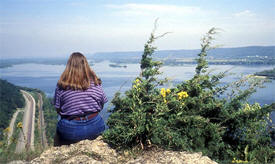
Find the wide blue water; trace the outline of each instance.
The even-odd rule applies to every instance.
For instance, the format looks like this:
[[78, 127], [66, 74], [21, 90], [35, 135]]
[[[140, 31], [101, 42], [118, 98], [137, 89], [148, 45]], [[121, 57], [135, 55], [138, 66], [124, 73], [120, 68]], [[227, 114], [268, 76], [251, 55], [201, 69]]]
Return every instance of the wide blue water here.
[[[8, 81], [16, 85], [28, 87], [33, 88], [37, 88], [45, 92], [47, 96], [52, 97], [54, 93], [55, 87], [60, 75], [65, 70], [65, 65], [55, 65], [33, 64], [21, 64], [19, 65], [15, 65], [11, 67], [5, 68], [0, 69], [0, 78]], [[105, 121], [108, 116], [107, 109], [111, 107], [110, 103], [115, 93], [119, 90], [123, 92], [130, 88], [132, 84], [132, 80], [140, 74], [139, 64], [128, 64], [126, 68], [119, 68], [109, 67], [110, 62], [104, 61], [106, 62], [96, 63], [91, 67], [103, 81], [103, 87], [109, 101], [105, 106], [101, 113]], [[257, 65], [253, 66], [246, 66], [224, 65], [210, 65], [208, 70], [213, 70], [214, 73], [217, 72], [228, 70], [230, 69], [230, 72], [235, 74], [222, 79], [222, 83], [228, 83], [236, 80], [242, 75], [247, 75], [267, 69], [271, 69], [275, 66], [261, 66]], [[164, 73], [160, 78], [167, 77], [172, 81], [169, 85], [171, 86], [176, 83], [178, 83], [183, 80], [187, 80], [191, 78], [194, 74], [196, 65], [192, 64], [188, 64], [183, 66], [165, 66], [160, 69]], [[252, 95], [249, 101], [252, 103], [257, 102], [262, 105], [266, 104], [270, 104], [275, 101], [275, 81], [273, 80], [269, 83], [265, 83], [265, 88], [258, 89], [256, 93]], [[275, 111], [272, 114], [272, 119], [275, 120]]]

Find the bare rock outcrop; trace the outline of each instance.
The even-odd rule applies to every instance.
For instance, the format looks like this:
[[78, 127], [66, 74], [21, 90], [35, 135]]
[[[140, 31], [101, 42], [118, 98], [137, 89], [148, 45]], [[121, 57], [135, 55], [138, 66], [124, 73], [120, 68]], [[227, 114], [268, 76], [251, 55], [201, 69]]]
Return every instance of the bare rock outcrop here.
[[111, 164], [115, 163], [138, 164], [218, 164], [206, 156], [204, 156], [200, 153], [193, 153], [172, 151], [168, 151], [157, 149], [147, 151], [138, 156], [134, 159], [128, 152], [121, 154], [117, 153], [114, 149], [110, 148], [107, 143], [103, 142], [102, 137], [98, 137], [97, 139], [92, 141], [88, 140], [81, 141], [75, 144], [72, 144], [68, 146], [54, 147], [50, 148], [42, 153], [40, 156], [27, 163], [35, 164], [39, 164], [43, 163], [48, 164], [54, 163], [71, 164]]

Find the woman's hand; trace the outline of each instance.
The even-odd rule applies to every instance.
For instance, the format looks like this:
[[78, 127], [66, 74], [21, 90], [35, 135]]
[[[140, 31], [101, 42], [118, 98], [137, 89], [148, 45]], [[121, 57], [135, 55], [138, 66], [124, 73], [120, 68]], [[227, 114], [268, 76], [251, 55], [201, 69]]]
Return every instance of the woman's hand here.
[[61, 111], [61, 109], [60, 108], [56, 108], [56, 111], [59, 115]]

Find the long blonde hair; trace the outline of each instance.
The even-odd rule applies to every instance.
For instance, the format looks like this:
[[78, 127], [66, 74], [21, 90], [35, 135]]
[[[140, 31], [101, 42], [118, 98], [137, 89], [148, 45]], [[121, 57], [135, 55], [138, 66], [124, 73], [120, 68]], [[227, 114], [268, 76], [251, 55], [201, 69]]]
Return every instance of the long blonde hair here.
[[84, 90], [88, 89], [92, 81], [96, 85], [100, 84], [102, 82], [98, 78], [95, 73], [90, 67], [85, 56], [82, 54], [78, 52], [73, 52], [75, 53], [72, 53], [68, 61], [65, 69], [60, 78], [58, 82], [58, 86], [65, 90], [69, 89], [78, 90]]

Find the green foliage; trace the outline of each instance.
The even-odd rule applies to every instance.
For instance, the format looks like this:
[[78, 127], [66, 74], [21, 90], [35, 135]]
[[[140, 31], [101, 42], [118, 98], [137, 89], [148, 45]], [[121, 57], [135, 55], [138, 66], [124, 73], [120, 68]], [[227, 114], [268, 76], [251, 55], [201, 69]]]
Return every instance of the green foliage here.
[[7, 128], [14, 112], [15, 112], [17, 108], [22, 108], [24, 105], [24, 99], [20, 92], [20, 88], [10, 83], [5, 80], [0, 79], [0, 119], [0, 130], [1, 134], [0, 135], [0, 139], [2, 139], [3, 135], [2, 136], [3, 129]]
[[[154, 97], [159, 90], [155, 88], [164, 81], [157, 80], [156, 76], [160, 74], [159, 69], [162, 63], [158, 61], [153, 61], [151, 56], [154, 52], [156, 48], [152, 44], [156, 38], [151, 34], [149, 41], [145, 44], [141, 62], [140, 66], [141, 68], [141, 75], [136, 80], [133, 84], [133, 88], [125, 93], [127, 95], [121, 99], [118, 92], [112, 102], [116, 107], [112, 110], [112, 114], [108, 120], [108, 125], [110, 128], [104, 135], [107, 140], [113, 145], [116, 145], [120, 147], [128, 146], [133, 146], [139, 143], [142, 147], [151, 138], [153, 125], [152, 122], [152, 116], [155, 112], [154, 110], [155, 106]], [[124, 129], [129, 129], [127, 131]]]
[[[227, 75], [227, 71], [212, 75], [207, 70], [208, 64], [206, 60], [207, 52], [212, 48], [213, 35], [216, 34], [217, 29], [213, 28], [202, 38], [201, 51], [198, 55], [197, 62], [196, 73], [193, 78], [180, 84], [173, 88], [159, 88], [166, 81], [157, 79], [161, 62], [152, 60], [152, 56], [156, 48], [152, 44], [156, 38], [153, 32], [144, 47], [144, 51], [141, 61], [141, 75], [134, 81], [131, 89], [125, 92], [124, 97], [117, 93], [112, 101], [114, 106], [108, 119], [107, 124], [109, 128], [103, 135], [105, 141], [118, 149], [122, 149], [129, 148], [140, 145], [142, 149], [148, 147], [153, 144], [166, 149], [195, 151], [199, 151], [215, 160], [222, 162], [249, 161], [257, 163], [271, 162], [274, 157], [271, 145], [271, 132], [274, 132], [274, 127], [268, 127], [266, 119], [272, 110], [271, 106], [266, 105], [262, 107], [258, 104], [248, 104], [247, 100], [250, 95], [255, 92], [257, 87], [262, 86], [264, 81], [260, 79], [252, 79], [252, 77], [243, 77], [240, 80], [224, 86], [220, 84], [220, 80]], [[227, 98], [220, 98], [226, 93], [228, 94]], [[233, 158], [240, 159], [234, 161]]]
[[52, 98], [48, 98], [44, 93], [40, 93], [42, 94], [43, 104], [44, 117], [46, 134], [47, 140], [49, 145], [53, 145], [54, 137], [56, 131], [57, 119], [57, 114], [55, 108], [52, 104]]

